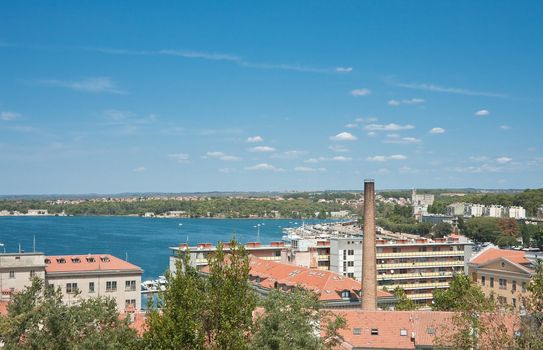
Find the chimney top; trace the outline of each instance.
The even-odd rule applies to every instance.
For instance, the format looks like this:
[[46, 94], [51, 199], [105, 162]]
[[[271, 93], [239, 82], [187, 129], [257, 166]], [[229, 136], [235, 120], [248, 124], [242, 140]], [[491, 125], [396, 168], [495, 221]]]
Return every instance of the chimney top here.
[[375, 182], [374, 179], [371, 179], [367, 178], [369, 179], [364, 179], [365, 184], [366, 183], [371, 182]]

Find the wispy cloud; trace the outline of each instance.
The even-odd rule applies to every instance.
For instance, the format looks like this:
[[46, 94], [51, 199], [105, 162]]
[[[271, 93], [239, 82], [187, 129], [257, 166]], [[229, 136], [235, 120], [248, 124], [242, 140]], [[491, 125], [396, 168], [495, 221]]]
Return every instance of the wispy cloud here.
[[506, 94], [493, 92], [472, 90], [464, 88], [451, 87], [447, 87], [429, 83], [410, 83], [396, 82], [389, 79], [389, 83], [394, 86], [410, 89], [453, 94], [467, 95], [474, 96], [480, 96], [502, 98], [507, 98], [510, 97]]
[[257, 146], [249, 149], [249, 152], [261, 153], [265, 153], [274, 152], [277, 150], [275, 148], [267, 146]]
[[357, 137], [352, 134], [348, 132], [342, 132], [338, 134], [330, 137], [330, 140], [335, 141], [356, 141], [357, 139]]
[[414, 126], [409, 124], [405, 125], [401, 125], [393, 123], [389, 123], [391, 124], [370, 124], [365, 126], [365, 129], [371, 131], [396, 131], [403, 130], [414, 129]]
[[310, 158], [304, 161], [306, 163], [316, 163], [326, 161], [335, 161], [342, 162], [351, 161], [352, 159], [351, 157], [341, 156], [335, 156], [333, 157], [324, 157]]
[[260, 136], [251, 136], [246, 139], [246, 142], [251, 143], [256, 143], [263, 142], [263, 138]]
[[485, 109], [483, 109], [476, 111], [474, 114], [477, 116], [487, 116], [491, 113], [489, 111]]
[[260, 62], [256, 62], [245, 59], [241, 56], [232, 54], [200, 51], [171, 49], [151, 50], [132, 50], [88, 47], [83, 47], [85, 50], [104, 54], [117, 55], [161, 56], [169, 56], [187, 59], [196, 59], [218, 61], [222, 61], [234, 63], [241, 67], [268, 70], [279, 70], [303, 72], [318, 73], [339, 73], [343, 74], [352, 72], [352, 67], [343, 67], [323, 68], [299, 64], [289, 64]]
[[401, 137], [398, 135], [394, 134], [392, 135], [387, 135], [387, 139], [384, 141], [385, 143], [402, 144], [417, 144], [421, 142], [421, 140], [417, 138], [413, 137]]
[[326, 168], [314, 168], [310, 167], [299, 166], [294, 168], [294, 170], [298, 172], [322, 172], [326, 171]]
[[251, 171], [266, 171], [281, 172], [285, 171], [285, 169], [279, 168], [267, 163], [261, 163], [253, 166], [247, 167], [244, 169]]
[[383, 162], [391, 160], [404, 160], [408, 158], [404, 155], [398, 154], [394, 154], [396, 155], [385, 156], [381, 155], [377, 155], [372, 157], [368, 157], [367, 159], [368, 161], [377, 162]]
[[125, 94], [129, 93], [118, 88], [116, 84], [111, 78], [107, 77], [92, 77], [81, 80], [74, 81], [58, 80], [54, 79], [46, 80], [42, 80], [38, 81], [39, 84], [48, 86], [61, 87], [67, 88], [72, 90], [93, 93], [100, 93]]
[[133, 172], [142, 172], [146, 171], [146, 168], [143, 166], [139, 166], [141, 167], [137, 167], [133, 169]]
[[224, 161], [237, 161], [241, 160], [241, 158], [237, 156], [225, 154], [226, 153], [218, 151], [215, 151], [211, 152], [207, 152], [205, 156], [203, 157], [204, 159], [209, 158], [213, 158], [218, 159]]
[[500, 129], [503, 130], [509, 130], [510, 128], [510, 126], [506, 125], [500, 125]]
[[500, 157], [496, 159], [496, 162], [500, 164], [504, 164], [508, 163], [512, 161], [512, 158], [503, 156], [504, 157]]
[[6, 111], [2, 111], [4, 112], [0, 112], [0, 120], [7, 121], [11, 121], [17, 119], [18, 119], [22, 116], [18, 113]]
[[355, 89], [350, 91], [350, 94], [354, 96], [366, 96], [370, 94], [371, 94], [371, 90], [370, 90], [366, 88], [361, 88], [359, 89]]
[[178, 153], [174, 154], [169, 154], [168, 157], [173, 159], [179, 163], [186, 163], [188, 162], [190, 157], [188, 154], [184, 153]]
[[274, 154], [271, 156], [272, 158], [283, 159], [295, 159], [307, 154], [308, 153], [307, 151], [295, 150], [290, 150], [282, 153], [278, 153]]
[[435, 127], [429, 130], [431, 131], [428, 131], [432, 134], [441, 134], [445, 133], [445, 129], [440, 127]]
[[341, 153], [348, 152], [349, 152], [349, 149], [342, 145], [332, 145], [328, 147], [330, 148], [329, 149], [335, 152]]
[[360, 117], [355, 119], [355, 121], [359, 123], [367, 124], [376, 122], [378, 119], [375, 117]]
[[425, 103], [425, 100], [420, 98], [410, 98], [412, 99], [395, 100], [393, 99], [388, 101], [387, 104], [393, 106], [398, 106], [402, 104], [413, 105], [421, 104]]

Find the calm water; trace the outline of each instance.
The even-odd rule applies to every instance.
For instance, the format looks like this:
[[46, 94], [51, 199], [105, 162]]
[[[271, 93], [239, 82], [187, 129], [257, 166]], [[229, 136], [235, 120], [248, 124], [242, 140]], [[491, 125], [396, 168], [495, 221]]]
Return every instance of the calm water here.
[[[227, 241], [235, 234], [237, 239], [243, 243], [256, 240], [257, 232], [256, 224], [260, 224], [260, 241], [264, 243], [282, 239], [282, 228], [301, 225], [301, 221], [285, 219], [277, 220], [243, 219], [165, 219], [130, 217], [0, 217], [0, 242], [5, 244], [7, 252], [17, 252], [20, 243], [22, 249], [28, 252], [32, 251], [34, 235], [36, 240], [36, 250], [51, 255], [101, 253], [108, 253], [125, 259], [127, 255], [129, 261], [139, 266], [144, 270], [143, 279], [155, 279], [168, 268], [170, 251], [168, 247], [187, 241], [192, 245], [202, 242], [214, 243], [219, 240]], [[320, 220], [306, 220], [305, 223], [316, 223]]]

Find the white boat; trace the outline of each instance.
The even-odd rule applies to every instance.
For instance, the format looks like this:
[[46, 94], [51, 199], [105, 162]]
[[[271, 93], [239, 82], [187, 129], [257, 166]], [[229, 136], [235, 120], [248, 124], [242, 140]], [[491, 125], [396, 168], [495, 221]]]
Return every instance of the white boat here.
[[146, 280], [141, 283], [142, 291], [156, 291], [158, 290], [156, 281], [150, 280]]

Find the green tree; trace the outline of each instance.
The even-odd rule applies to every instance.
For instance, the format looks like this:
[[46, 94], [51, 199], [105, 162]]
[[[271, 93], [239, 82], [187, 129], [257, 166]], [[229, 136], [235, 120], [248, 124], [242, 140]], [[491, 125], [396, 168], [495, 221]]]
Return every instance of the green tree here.
[[528, 290], [530, 293], [529, 297], [524, 301], [524, 305], [526, 312], [521, 318], [520, 336], [517, 339], [519, 349], [543, 349], [543, 264], [541, 260], [537, 260], [535, 268], [535, 273], [528, 286]]
[[447, 236], [451, 234], [452, 232], [452, 226], [450, 223], [442, 222], [437, 224], [432, 227], [432, 232], [434, 237], [439, 238]]
[[433, 302], [432, 309], [440, 311], [468, 311], [473, 312], [488, 311], [493, 309], [493, 306], [490, 300], [486, 298], [480, 287], [465, 274], [456, 274], [449, 283], [449, 289], [435, 289], [433, 295]]
[[464, 234], [468, 237], [480, 242], [491, 242], [495, 243], [498, 237], [502, 233], [498, 225], [498, 221], [496, 218], [486, 217], [477, 217], [467, 220], [465, 229]]
[[[274, 290], [261, 302], [264, 310], [255, 322], [255, 330], [250, 349], [277, 350], [287, 349], [300, 350], [313, 350], [328, 349], [340, 343], [342, 339], [337, 331], [345, 327], [345, 320], [326, 311], [321, 310], [317, 294], [313, 292], [295, 288], [289, 292]], [[327, 325], [323, 337], [319, 336], [317, 325]]]
[[397, 300], [395, 307], [394, 305], [395, 310], [402, 311], [407, 311], [414, 310], [416, 309], [416, 305], [414, 301], [407, 297], [407, 296], [404, 289], [399, 286], [395, 288], [393, 292], [394, 296]]
[[68, 306], [63, 303], [60, 289], [45, 288], [43, 281], [36, 278], [29, 287], [17, 294], [8, 306], [8, 316], [0, 319], [0, 338], [5, 344], [5, 349], [51, 349], [55, 350], [74, 349], [139, 349], [139, 340], [135, 331], [128, 326], [127, 320], [122, 322], [116, 309], [116, 303], [113, 299], [105, 298], [97, 298], [87, 299], [74, 306]]

